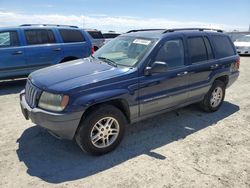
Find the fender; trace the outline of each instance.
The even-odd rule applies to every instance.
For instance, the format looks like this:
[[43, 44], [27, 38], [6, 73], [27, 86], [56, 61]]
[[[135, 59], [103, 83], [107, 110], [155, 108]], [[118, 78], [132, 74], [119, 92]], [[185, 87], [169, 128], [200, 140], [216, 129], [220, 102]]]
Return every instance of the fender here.
[[93, 92], [77, 97], [77, 98], [72, 104], [72, 106], [77, 107], [78, 107], [77, 111], [86, 111], [86, 109], [92, 106], [97, 104], [106, 102], [119, 99], [120, 100], [126, 101], [127, 104], [131, 112], [131, 109], [133, 112], [135, 111], [130, 108], [134, 107], [138, 107], [138, 103], [136, 101], [135, 103], [135, 98], [137, 98], [135, 92], [130, 91], [127, 89], [111, 89], [113, 90], [101, 91], [97, 92]]

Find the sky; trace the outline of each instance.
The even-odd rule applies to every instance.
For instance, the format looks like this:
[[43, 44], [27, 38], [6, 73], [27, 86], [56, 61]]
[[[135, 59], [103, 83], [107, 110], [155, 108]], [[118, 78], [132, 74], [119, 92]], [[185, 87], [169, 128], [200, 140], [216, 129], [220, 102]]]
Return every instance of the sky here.
[[238, 30], [248, 30], [250, 23], [250, 0], [164, 0], [119, 0], [45, 0], [0, 0], [0, 26], [13, 26], [28, 23], [36, 23], [59, 24], [76, 25], [80, 27], [88, 28], [99, 29], [105, 32], [111, 30], [119, 32], [124, 32], [131, 29], [154, 28], [170, 28], [193, 27], [205, 27], [222, 29], [227, 31]]

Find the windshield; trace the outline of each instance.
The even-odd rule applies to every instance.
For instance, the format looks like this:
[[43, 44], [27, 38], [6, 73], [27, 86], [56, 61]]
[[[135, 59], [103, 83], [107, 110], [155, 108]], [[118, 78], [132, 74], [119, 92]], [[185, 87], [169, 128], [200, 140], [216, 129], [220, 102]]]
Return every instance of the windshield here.
[[240, 38], [235, 41], [239, 42], [250, 42], [250, 35], [245, 35], [247, 36], [240, 37]]
[[154, 41], [150, 39], [142, 39], [131, 37], [119, 37], [112, 40], [105, 45], [97, 51], [95, 52], [93, 56], [100, 59], [100, 57], [103, 59], [107, 59], [118, 65], [127, 66], [135, 66], [138, 61], [139, 63], [139, 61], [152, 46]]

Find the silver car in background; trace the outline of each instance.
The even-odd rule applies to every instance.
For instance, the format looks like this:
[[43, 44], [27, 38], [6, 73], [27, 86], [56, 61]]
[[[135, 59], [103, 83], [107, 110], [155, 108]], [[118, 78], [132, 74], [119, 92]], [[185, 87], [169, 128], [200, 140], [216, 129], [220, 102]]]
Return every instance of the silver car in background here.
[[104, 45], [105, 41], [105, 40], [102, 33], [101, 32], [101, 31], [94, 29], [85, 29], [85, 32], [86, 30], [89, 34], [91, 38], [92, 44], [94, 51], [96, 51]]

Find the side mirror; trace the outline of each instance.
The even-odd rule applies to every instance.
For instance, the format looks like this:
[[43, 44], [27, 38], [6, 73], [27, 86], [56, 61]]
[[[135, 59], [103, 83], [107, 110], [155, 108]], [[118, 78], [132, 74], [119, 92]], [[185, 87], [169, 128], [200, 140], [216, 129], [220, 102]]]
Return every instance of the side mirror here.
[[156, 73], [163, 73], [167, 72], [168, 68], [168, 64], [166, 62], [156, 61], [149, 67], [149, 66], [145, 68], [144, 74], [146, 75], [150, 75]]

